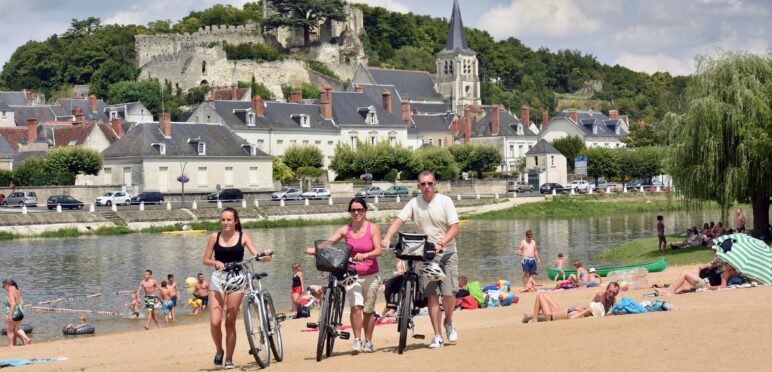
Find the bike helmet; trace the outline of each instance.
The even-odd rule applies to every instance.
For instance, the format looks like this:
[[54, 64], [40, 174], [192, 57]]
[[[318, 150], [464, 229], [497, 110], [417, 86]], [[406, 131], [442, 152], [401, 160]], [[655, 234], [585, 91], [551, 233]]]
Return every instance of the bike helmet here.
[[347, 273], [344, 275], [340, 281], [340, 284], [344, 286], [344, 287], [348, 287], [354, 284], [358, 280], [358, 276], [356, 270], [354, 269], [348, 269]]
[[233, 293], [241, 291], [244, 289], [247, 283], [247, 278], [240, 272], [231, 271], [227, 273], [227, 274], [223, 283], [222, 284], [222, 288], [225, 294]]
[[438, 281], [442, 280], [446, 278], [446, 276], [439, 264], [435, 261], [431, 261], [424, 263], [420, 270], [421, 276], [425, 279], [429, 281]]

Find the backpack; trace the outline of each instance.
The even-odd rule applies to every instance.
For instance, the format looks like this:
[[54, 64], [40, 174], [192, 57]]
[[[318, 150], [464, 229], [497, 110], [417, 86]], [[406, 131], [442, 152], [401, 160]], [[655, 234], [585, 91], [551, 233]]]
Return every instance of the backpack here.
[[467, 296], [460, 299], [460, 303], [459, 307], [463, 309], [469, 310], [478, 309], [479, 305], [476, 299], [472, 296]]
[[632, 300], [625, 296], [622, 300], [611, 309], [611, 312], [616, 315], [632, 314], [645, 313], [649, 311], [646, 308], [636, 302]]
[[298, 305], [298, 311], [297, 309], [296, 319], [305, 318], [311, 317], [310, 316], [310, 311], [309, 307]]

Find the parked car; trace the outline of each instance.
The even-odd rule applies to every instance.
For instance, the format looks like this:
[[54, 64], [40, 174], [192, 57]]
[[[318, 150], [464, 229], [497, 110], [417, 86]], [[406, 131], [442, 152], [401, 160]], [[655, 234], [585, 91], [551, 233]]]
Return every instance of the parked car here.
[[37, 206], [37, 197], [35, 192], [22, 191], [20, 192], [14, 192], [10, 194], [6, 197], [4, 201], [4, 205], [17, 206], [21, 207], [25, 205], [31, 207]]
[[525, 181], [519, 181], [509, 180], [511, 181], [507, 181], [507, 192], [533, 192], [534, 189], [532, 185]]
[[368, 198], [382, 195], [382, 190], [377, 186], [370, 186], [356, 192], [355, 196], [358, 197]]
[[165, 200], [163, 194], [159, 192], [143, 192], [138, 195], [131, 198], [131, 205], [138, 205], [142, 203], [149, 204], [162, 204]]
[[570, 190], [570, 188], [564, 187], [561, 185], [557, 183], [545, 183], [540, 186], [539, 192], [542, 194], [552, 193], [553, 189], [557, 193], [561, 193]]
[[[605, 179], [601, 177], [600, 176], [597, 180], [593, 181], [590, 182], [590, 187], [592, 190], [596, 190], [596, 189], [600, 190], [604, 190], [604, 191], [608, 189], [609, 185]], [[597, 182], [597, 187], [596, 185]]]
[[387, 189], [383, 191], [383, 196], [387, 197], [406, 196], [409, 194], [409, 190], [408, 190], [407, 186], [392, 186]]
[[577, 192], [581, 193], [586, 192], [589, 188], [590, 186], [587, 180], [576, 180], [566, 185], [566, 189], [570, 190], [572, 189]]
[[324, 188], [312, 188], [306, 192], [302, 193], [301, 197], [304, 199], [328, 199], [332, 196], [331, 195], [328, 189]]
[[207, 198], [208, 202], [217, 202], [218, 200], [222, 202], [235, 202], [243, 200], [243, 195], [242, 191], [238, 189], [233, 188], [231, 189], [224, 189], [214, 193], [208, 194], [206, 198]]
[[0, 193], [0, 206], [4, 206], [5, 204], [5, 197], [6, 199], [5, 195]]
[[96, 198], [95, 202], [96, 206], [112, 206], [113, 204], [118, 205], [130, 205], [131, 197], [129, 193], [122, 191], [115, 191], [113, 192], [108, 192]]
[[62, 209], [83, 209], [84, 203], [70, 196], [66, 195], [53, 195], [48, 197], [47, 202], [47, 209], [51, 210], [55, 209], [59, 204]]
[[296, 200], [302, 198], [302, 191], [298, 188], [284, 188], [276, 192], [271, 195], [271, 200]]
[[658, 187], [662, 188], [663, 184], [660, 181], [656, 180], [651, 181], [647, 180], [639, 179], [634, 179], [625, 186], [629, 189], [639, 189], [642, 187], [646, 190]]

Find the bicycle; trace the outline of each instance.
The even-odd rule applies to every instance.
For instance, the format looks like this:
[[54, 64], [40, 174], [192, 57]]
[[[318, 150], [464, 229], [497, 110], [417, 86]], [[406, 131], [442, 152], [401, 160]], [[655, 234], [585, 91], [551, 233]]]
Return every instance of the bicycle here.
[[226, 264], [226, 270], [235, 270], [246, 267], [246, 272], [248, 288], [242, 302], [242, 308], [247, 336], [250, 348], [249, 352], [255, 359], [260, 368], [267, 368], [270, 364], [270, 356], [269, 347], [274, 356], [277, 362], [283, 361], [283, 347], [280, 328], [280, 322], [285, 320], [285, 314], [277, 314], [271, 297], [268, 291], [262, 288], [261, 280], [269, 275], [263, 272], [255, 272], [253, 262], [266, 256], [262, 253], [239, 262]]
[[322, 240], [314, 241], [317, 270], [329, 272], [323, 294], [321, 312], [317, 323], [307, 323], [308, 328], [318, 328], [319, 332], [317, 344], [316, 357], [317, 362], [322, 360], [323, 356], [330, 357], [334, 347], [335, 339], [339, 337], [344, 340], [349, 340], [350, 332], [337, 331], [342, 324], [342, 316], [345, 304], [345, 286], [352, 284], [357, 278], [356, 271], [348, 269], [348, 264], [353, 262], [349, 257], [352, 247], [345, 243], [338, 243]]
[[415, 302], [422, 294], [418, 287], [420, 276], [415, 267], [415, 261], [425, 262], [433, 260], [436, 254], [435, 248], [433, 244], [427, 241], [426, 235], [422, 235], [399, 233], [398, 243], [394, 246], [390, 247], [394, 252], [397, 258], [406, 261], [406, 270], [403, 276], [403, 281], [399, 292], [397, 308], [397, 325], [399, 336], [398, 354], [402, 354], [406, 350], [406, 346], [408, 330], [412, 331], [412, 337], [418, 339], [425, 339], [424, 335], [415, 333], [415, 325], [412, 318], [417, 314], [414, 308]]

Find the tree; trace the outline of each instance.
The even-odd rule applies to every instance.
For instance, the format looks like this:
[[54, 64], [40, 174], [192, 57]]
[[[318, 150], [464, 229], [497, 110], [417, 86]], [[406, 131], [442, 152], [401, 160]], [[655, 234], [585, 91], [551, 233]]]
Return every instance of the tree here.
[[53, 183], [58, 184], [73, 185], [77, 175], [98, 175], [103, 165], [103, 157], [98, 151], [85, 148], [68, 146], [56, 148], [52, 150], [46, 155], [45, 162], [45, 167], [51, 175], [59, 175], [57, 179], [52, 179]]
[[501, 154], [497, 148], [491, 145], [477, 144], [466, 144], [462, 145], [453, 145], [448, 148], [453, 156], [458, 166], [461, 171], [475, 171], [477, 179], [483, 179], [483, 172], [494, 171], [501, 163]]
[[459, 169], [452, 154], [447, 148], [435, 147], [425, 147], [416, 151], [412, 168], [416, 171], [431, 171], [438, 180], [451, 181], [458, 179]]
[[[109, 97], [108, 103], [113, 104], [125, 102], [133, 102], [140, 101], [147, 107], [149, 111], [157, 114], [162, 111], [161, 98], [161, 84], [156, 80], [144, 80], [142, 81], [123, 81], [110, 85], [108, 92]], [[178, 107], [174, 104], [171, 88], [168, 84], [164, 89], [163, 96], [163, 111], [171, 113], [173, 118], [179, 117], [180, 111]]]
[[636, 121], [629, 124], [629, 131], [628, 135], [621, 138], [621, 139], [628, 147], [635, 148], [647, 146], [660, 146], [665, 145], [667, 133], [661, 122], [650, 122]]
[[394, 68], [423, 71], [427, 71], [433, 74], [436, 72], [436, 57], [432, 54], [420, 48], [410, 46], [406, 46], [394, 51], [394, 56], [388, 61]]
[[671, 129], [670, 142], [670, 171], [678, 191], [689, 199], [697, 202], [714, 201], [721, 205], [721, 221], [727, 221], [729, 207], [736, 202], [744, 202], [750, 199], [753, 211], [753, 235], [768, 240], [770, 236], [769, 225], [769, 213], [772, 178], [772, 101], [772, 52], [762, 56], [743, 53], [737, 54], [727, 53], [718, 57], [698, 57], [696, 73], [692, 76], [684, 95], [685, 110], [682, 114], [670, 113], [666, 114], [666, 122]]
[[620, 169], [620, 165], [618, 151], [612, 149], [600, 147], [594, 147], [583, 150], [581, 154], [587, 157], [587, 174], [595, 179], [597, 184], [597, 179], [601, 177], [608, 179], [617, 175]]
[[292, 145], [285, 150], [282, 161], [285, 164], [295, 173], [300, 168], [307, 167], [320, 169], [323, 165], [324, 157], [322, 151], [317, 146], [311, 145]]
[[342, 0], [329, 0], [325, 1], [311, 0], [271, 0], [270, 5], [277, 12], [263, 22], [263, 26], [267, 29], [273, 29], [281, 27], [302, 28], [304, 32], [304, 41], [307, 46], [310, 40], [310, 33], [317, 28], [320, 21], [328, 20], [337, 21], [345, 21], [347, 17], [345, 10], [345, 2]]
[[295, 180], [295, 175], [291, 169], [287, 165], [283, 163], [280, 157], [274, 155], [272, 163], [272, 176], [273, 180], [277, 180], [281, 182], [287, 182]]
[[585, 145], [583, 140], [578, 136], [568, 136], [553, 140], [551, 144], [567, 158], [568, 173], [573, 174], [575, 167], [574, 160], [581, 152], [585, 150]]
[[109, 86], [120, 81], [131, 81], [135, 80], [137, 72], [134, 68], [128, 65], [120, 63], [114, 60], [108, 60], [97, 69], [92, 76], [89, 88], [90, 92], [98, 97], [103, 98], [108, 97], [109, 91]]
[[45, 167], [45, 159], [40, 157], [32, 157], [23, 161], [21, 165], [14, 170], [13, 181], [16, 186], [33, 186], [50, 185], [51, 183], [52, 176]]

